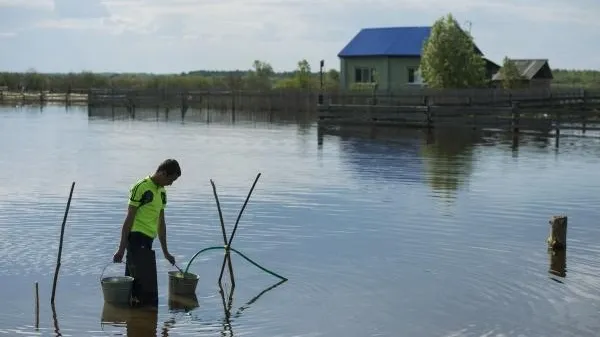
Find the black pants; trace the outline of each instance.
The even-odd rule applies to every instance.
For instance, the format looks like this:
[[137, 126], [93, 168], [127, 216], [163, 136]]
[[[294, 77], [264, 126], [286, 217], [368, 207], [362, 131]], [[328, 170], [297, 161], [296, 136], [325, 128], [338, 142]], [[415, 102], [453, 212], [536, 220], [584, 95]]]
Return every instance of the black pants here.
[[125, 275], [134, 277], [132, 293], [133, 305], [138, 306], [158, 306], [158, 300], [157, 278], [156, 265], [156, 259], [154, 250], [152, 248], [153, 239], [139, 232], [130, 232], [128, 239], [128, 243], [126, 257], [126, 266]]

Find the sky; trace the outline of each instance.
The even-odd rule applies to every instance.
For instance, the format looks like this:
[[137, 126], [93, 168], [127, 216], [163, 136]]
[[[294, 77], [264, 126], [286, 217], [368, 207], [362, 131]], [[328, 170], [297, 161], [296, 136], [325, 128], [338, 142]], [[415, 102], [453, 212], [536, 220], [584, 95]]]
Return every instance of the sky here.
[[450, 12], [466, 28], [470, 27], [475, 42], [488, 58], [500, 65], [505, 55], [511, 58], [548, 58], [551, 68], [586, 69], [600, 69], [600, 19], [600, 1], [596, 0], [431, 0], [139, 0], [0, 0], [0, 71], [76, 72], [80, 71], [174, 73], [203, 69], [210, 70], [250, 69], [255, 59], [269, 62], [276, 71], [293, 70], [301, 59], [307, 59], [314, 70], [318, 70], [320, 59], [325, 60], [325, 69], [339, 69], [338, 53], [362, 28], [396, 26], [427, 26]]

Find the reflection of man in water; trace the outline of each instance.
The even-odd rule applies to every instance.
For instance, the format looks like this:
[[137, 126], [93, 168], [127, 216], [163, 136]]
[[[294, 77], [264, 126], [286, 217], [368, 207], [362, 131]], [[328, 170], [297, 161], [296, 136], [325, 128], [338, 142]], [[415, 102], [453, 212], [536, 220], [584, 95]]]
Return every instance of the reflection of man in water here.
[[157, 332], [158, 314], [157, 310], [145, 310], [139, 311], [139, 309], [132, 309], [132, 311], [136, 311], [134, 315], [128, 319], [126, 325], [127, 337], [148, 337], [157, 336]]
[[[103, 308], [101, 320], [103, 325], [111, 326], [111, 328], [103, 327], [106, 333], [112, 335], [119, 335], [131, 337], [148, 337], [157, 336], [158, 310], [155, 308], [126, 308], [115, 306], [105, 303]], [[124, 334], [121, 330], [118, 334], [115, 328], [122, 328], [125, 326], [126, 330]], [[169, 322], [165, 322], [165, 329], [169, 327]]]
[[156, 262], [154, 252], [152, 248], [153, 241], [158, 235], [164, 256], [171, 264], [175, 264], [175, 258], [168, 252], [166, 236], [166, 225], [164, 217], [164, 209], [167, 203], [167, 198], [165, 186], [169, 186], [181, 176], [181, 170], [177, 161], [173, 159], [167, 159], [159, 165], [154, 174], [141, 179], [134, 184], [130, 190], [127, 215], [122, 226], [120, 242], [119, 246], [113, 257], [113, 262], [118, 263], [122, 261], [126, 248], [127, 252], [126, 275], [135, 277], [132, 294], [134, 299], [144, 304], [157, 304], [158, 298], [156, 280]]

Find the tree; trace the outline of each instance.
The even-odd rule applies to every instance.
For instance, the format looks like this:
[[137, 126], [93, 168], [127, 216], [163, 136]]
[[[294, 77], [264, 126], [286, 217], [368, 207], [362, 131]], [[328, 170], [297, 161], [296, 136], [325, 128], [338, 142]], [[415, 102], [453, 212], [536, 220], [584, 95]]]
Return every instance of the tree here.
[[503, 61], [503, 65], [499, 71], [501, 77], [503, 88], [510, 89], [518, 88], [522, 86], [522, 81], [524, 78], [521, 74], [515, 63], [506, 56]]
[[481, 87], [486, 81], [486, 75], [485, 60], [476, 52], [474, 43], [470, 34], [462, 29], [452, 15], [448, 14], [435, 22], [431, 30], [431, 34], [424, 44], [420, 66], [421, 75], [425, 83], [431, 88], [460, 88]]
[[294, 77], [297, 82], [299, 88], [307, 89], [311, 88], [312, 77], [310, 63], [305, 59], [302, 60], [297, 63], [297, 69], [295, 73]]
[[248, 83], [252, 88], [260, 90], [266, 90], [272, 88], [271, 78], [273, 77], [274, 73], [272, 66], [269, 63], [257, 60], [254, 60], [253, 65], [254, 71], [249, 72], [247, 79]]
[[330, 69], [324, 76], [324, 84], [325, 90], [338, 90], [340, 85], [340, 76], [339, 72], [335, 69]]

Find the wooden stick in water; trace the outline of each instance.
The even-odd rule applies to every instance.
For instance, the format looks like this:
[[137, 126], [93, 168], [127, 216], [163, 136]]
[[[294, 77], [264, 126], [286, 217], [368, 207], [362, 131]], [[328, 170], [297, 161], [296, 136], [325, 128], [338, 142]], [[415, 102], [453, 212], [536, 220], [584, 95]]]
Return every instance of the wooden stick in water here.
[[67, 204], [64, 215], [63, 220], [61, 227], [61, 231], [60, 238], [58, 254], [55, 272], [54, 276], [52, 292], [51, 299], [51, 304], [54, 304], [56, 287], [59, 269], [60, 269], [63, 243], [65, 225], [69, 209], [75, 184], [73, 181], [71, 188]]
[[226, 246], [230, 246], [237, 229], [240, 219], [244, 210], [245, 209], [254, 189], [261, 175], [260, 171], [256, 177], [250, 190], [240, 211], [237, 218], [232, 232], [230, 238], [229, 236], [229, 241]]
[[39, 329], [39, 292], [38, 282], [35, 282], [35, 328], [38, 329]]
[[60, 330], [58, 322], [58, 318], [56, 310], [54, 303], [51, 303], [51, 306], [53, 318], [54, 328], [54, 332], [56, 336], [62, 336], [62, 334], [60, 332]]
[[[234, 226], [233, 230], [229, 239], [226, 243], [226, 251], [225, 256], [221, 270], [219, 278], [219, 283], [221, 286], [222, 279], [224, 272], [225, 264], [227, 263], [229, 268], [230, 276], [230, 280], [232, 285], [232, 289], [235, 288], [235, 279], [233, 273], [231, 258], [229, 249], [232, 243], [232, 241], [238, 227], [239, 222], [243, 212], [246, 207], [250, 197], [257, 183], [257, 182], [261, 175], [260, 171], [256, 177], [251, 188], [239, 213]], [[226, 238], [225, 233], [224, 236]]]
[[216, 187], [213, 180], [211, 178], [210, 182], [213, 190], [213, 193], [216, 203], [219, 216], [221, 228], [224, 241], [224, 245], [227, 245], [228, 243], [227, 235], [226, 234], [224, 222], [222, 212], [220, 205], [220, 202], [217, 194]]

